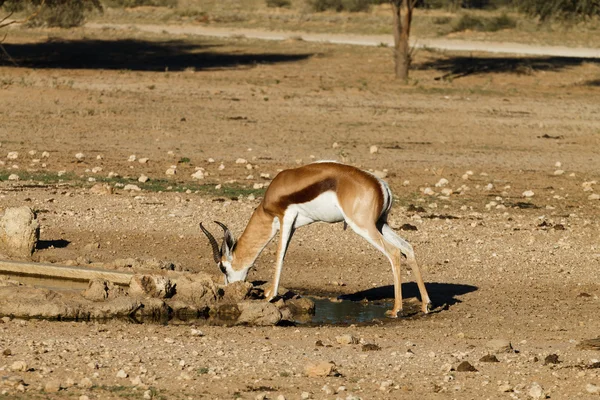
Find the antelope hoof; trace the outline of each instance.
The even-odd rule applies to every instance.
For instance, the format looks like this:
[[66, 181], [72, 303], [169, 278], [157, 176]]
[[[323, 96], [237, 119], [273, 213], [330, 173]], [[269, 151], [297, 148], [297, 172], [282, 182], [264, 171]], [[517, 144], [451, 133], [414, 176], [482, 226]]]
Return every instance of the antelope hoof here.
[[398, 316], [402, 316], [403, 315], [403, 311], [402, 309], [398, 310], [394, 309], [395, 310], [387, 310], [385, 313], [386, 316], [390, 318], [398, 318]]
[[273, 289], [271, 287], [264, 292], [264, 295], [267, 301], [270, 302], [276, 297], [276, 294], [273, 293]]
[[428, 303], [423, 303], [422, 308], [423, 313], [426, 314], [427, 314], [433, 310], [433, 305], [431, 301], [426, 302]]

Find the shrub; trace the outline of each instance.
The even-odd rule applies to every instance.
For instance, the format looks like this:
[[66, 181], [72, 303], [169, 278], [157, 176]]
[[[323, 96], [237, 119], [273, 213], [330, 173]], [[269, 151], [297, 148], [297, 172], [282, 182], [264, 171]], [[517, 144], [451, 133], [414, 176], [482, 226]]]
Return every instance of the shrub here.
[[291, 5], [291, 1], [289, 0], [266, 0], [266, 3], [267, 7], [277, 8], [290, 7]]
[[502, 14], [502, 15], [490, 18], [482, 17], [478, 17], [471, 14], [463, 14], [454, 25], [452, 29], [453, 32], [457, 32], [469, 30], [487, 32], [493, 32], [504, 29], [508, 29], [516, 27], [516, 21], [505, 13]]
[[308, 5], [313, 11], [318, 12], [322, 12], [327, 10], [356, 12], [363, 11], [368, 11], [373, 3], [373, 0], [307, 0]]
[[178, 0], [103, 0], [103, 2], [106, 6], [116, 8], [130, 8], [142, 6], [167, 7], [172, 8], [178, 6]]

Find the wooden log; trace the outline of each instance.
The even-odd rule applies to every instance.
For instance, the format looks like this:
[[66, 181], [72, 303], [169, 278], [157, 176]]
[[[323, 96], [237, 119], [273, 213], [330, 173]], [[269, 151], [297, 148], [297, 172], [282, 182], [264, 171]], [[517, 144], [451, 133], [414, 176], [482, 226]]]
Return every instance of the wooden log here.
[[103, 279], [119, 285], [128, 285], [133, 275], [132, 273], [79, 267], [73, 267], [44, 263], [9, 261], [0, 260], [0, 274], [12, 275], [10, 274], [26, 276], [59, 279], [64, 279], [80, 281], [88, 281], [92, 279]]

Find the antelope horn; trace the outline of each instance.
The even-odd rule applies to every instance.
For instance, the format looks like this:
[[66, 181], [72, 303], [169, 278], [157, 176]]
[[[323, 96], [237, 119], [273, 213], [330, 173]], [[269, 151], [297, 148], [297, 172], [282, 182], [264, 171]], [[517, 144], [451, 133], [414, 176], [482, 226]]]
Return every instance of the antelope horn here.
[[212, 247], [213, 252], [213, 256], [216, 263], [219, 263], [221, 260], [221, 253], [219, 249], [219, 245], [214, 237], [208, 230], [203, 227], [202, 223], [200, 223], [200, 227], [201, 229], [207, 237]]
[[227, 245], [230, 250], [232, 250], [235, 244], [235, 240], [232, 233], [226, 225], [218, 221], [213, 221], [224, 229], [224, 241]]
[[213, 221], [217, 224], [222, 227], [225, 233], [229, 231], [229, 228], [224, 224], [218, 221]]

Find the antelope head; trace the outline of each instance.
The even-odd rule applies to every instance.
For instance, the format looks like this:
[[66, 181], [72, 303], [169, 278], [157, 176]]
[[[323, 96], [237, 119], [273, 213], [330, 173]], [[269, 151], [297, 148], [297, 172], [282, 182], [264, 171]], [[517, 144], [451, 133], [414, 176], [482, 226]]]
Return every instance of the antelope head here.
[[223, 228], [224, 236], [221, 248], [217, 241], [211, 233], [200, 223], [200, 228], [207, 237], [213, 250], [213, 257], [220, 270], [224, 275], [225, 284], [237, 281], [244, 281], [247, 276], [249, 268], [243, 268], [237, 271], [234, 267], [235, 263], [235, 253], [236, 241], [233, 235], [227, 226], [220, 222], [214, 221], [217, 224]]

